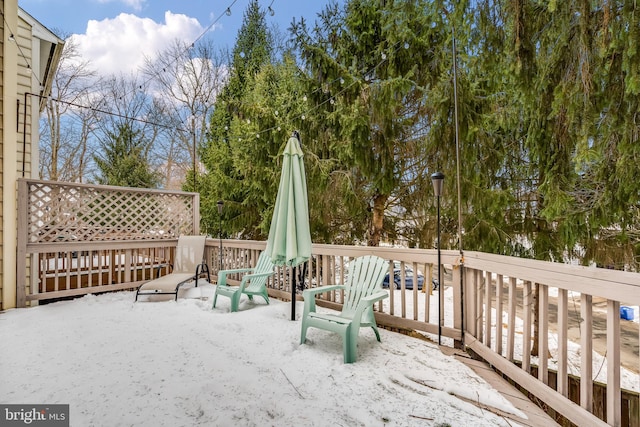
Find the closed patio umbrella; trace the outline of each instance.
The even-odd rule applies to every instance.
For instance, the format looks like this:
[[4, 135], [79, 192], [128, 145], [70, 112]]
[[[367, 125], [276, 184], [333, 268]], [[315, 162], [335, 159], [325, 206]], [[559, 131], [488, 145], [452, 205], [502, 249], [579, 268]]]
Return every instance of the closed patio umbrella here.
[[[297, 134], [294, 132], [294, 136], [290, 137], [283, 152], [283, 161], [279, 187], [268, 237], [266, 252], [276, 265], [294, 267], [308, 260], [311, 255], [311, 238], [310, 234], [306, 177], [303, 159], [303, 154]], [[291, 320], [295, 320], [296, 282], [294, 273], [294, 281], [291, 287], [292, 297], [292, 305]]]

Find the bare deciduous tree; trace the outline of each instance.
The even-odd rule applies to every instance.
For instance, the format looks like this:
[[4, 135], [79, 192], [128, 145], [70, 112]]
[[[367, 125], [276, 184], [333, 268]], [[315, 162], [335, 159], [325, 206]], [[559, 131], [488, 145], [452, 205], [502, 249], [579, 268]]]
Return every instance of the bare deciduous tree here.
[[41, 179], [60, 180], [75, 182], [81, 182], [86, 179], [87, 155], [90, 134], [97, 120], [95, 111], [99, 102], [92, 94], [92, 89], [98, 79], [97, 74], [88, 61], [83, 61], [80, 56], [77, 44], [72, 37], [67, 37], [56, 75], [53, 82], [51, 97], [46, 100], [45, 106], [46, 114], [41, 123], [39, 175]]
[[93, 157], [101, 159], [115, 139], [125, 128], [130, 135], [135, 135], [134, 145], [145, 148], [139, 155], [148, 163], [150, 169], [156, 172], [162, 168], [162, 164], [153, 156], [154, 147], [162, 137], [163, 133], [171, 127], [161, 122], [162, 114], [157, 103], [149, 96], [148, 82], [142, 82], [140, 77], [136, 75], [121, 75], [103, 79], [96, 93], [100, 96], [102, 108], [98, 112], [99, 118], [93, 131], [93, 135], [96, 141], [97, 153], [92, 153]]
[[[185, 180], [190, 178], [189, 171], [193, 172], [199, 169], [197, 152], [206, 137], [208, 118], [212, 110], [215, 99], [226, 79], [227, 69], [211, 42], [206, 40], [201, 40], [196, 44], [191, 46], [177, 40], [153, 59], [147, 58], [143, 72], [147, 77], [158, 109], [163, 115], [162, 123], [169, 126], [162, 143], [155, 146], [156, 154], [164, 164], [164, 188], [179, 188]], [[191, 188], [195, 188], [192, 182]]]

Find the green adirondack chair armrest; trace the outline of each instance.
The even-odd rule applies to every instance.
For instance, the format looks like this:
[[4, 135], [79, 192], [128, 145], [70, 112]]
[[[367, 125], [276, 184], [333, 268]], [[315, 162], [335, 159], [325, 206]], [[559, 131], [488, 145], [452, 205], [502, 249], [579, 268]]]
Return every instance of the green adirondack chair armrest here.
[[367, 302], [368, 305], [370, 305], [381, 300], [389, 297], [389, 295], [387, 291], [382, 291], [375, 294], [366, 297], [361, 299], [361, 303]]
[[320, 293], [328, 292], [334, 290], [341, 289], [345, 289], [345, 285], [331, 285], [327, 286], [323, 286], [315, 288], [309, 289], [305, 289], [302, 294], [312, 294], [314, 295]]
[[383, 291], [376, 293], [367, 297], [362, 298], [359, 303], [370, 305], [374, 304], [379, 301], [389, 297], [389, 293], [386, 291]]
[[220, 286], [227, 286], [226, 281], [227, 275], [250, 272], [254, 270], [254, 268], [237, 268], [239, 269], [221, 270], [218, 272], [217, 285]]
[[247, 282], [250, 282], [250, 280], [257, 278], [264, 277], [268, 277], [273, 275], [274, 273], [272, 270], [271, 272], [253, 273], [249, 274], [245, 274], [242, 279], [240, 285], [240, 291], [242, 292], [246, 287]]
[[[362, 298], [359, 302], [354, 314], [352, 321], [353, 326], [352, 331], [356, 336], [361, 324], [363, 315], [366, 310], [371, 307], [377, 302], [388, 297], [388, 293], [386, 291], [382, 291], [375, 294]], [[369, 323], [375, 320], [373, 319], [369, 319]], [[372, 312], [370, 316], [373, 316]]]
[[330, 285], [328, 286], [324, 286], [311, 289], [307, 289], [303, 291], [304, 307], [304, 314], [315, 311], [315, 296], [318, 294], [328, 292], [335, 290], [344, 290], [346, 286], [342, 285]]

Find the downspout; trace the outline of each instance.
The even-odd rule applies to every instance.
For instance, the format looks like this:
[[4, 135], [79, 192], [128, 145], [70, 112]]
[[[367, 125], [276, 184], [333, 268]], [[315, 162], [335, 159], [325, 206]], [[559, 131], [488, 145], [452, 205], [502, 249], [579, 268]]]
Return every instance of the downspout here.
[[22, 177], [25, 178], [26, 160], [26, 150], [27, 140], [26, 136], [27, 132], [27, 97], [29, 93], [25, 92], [24, 97], [24, 106], [23, 129], [23, 143], [22, 166]]

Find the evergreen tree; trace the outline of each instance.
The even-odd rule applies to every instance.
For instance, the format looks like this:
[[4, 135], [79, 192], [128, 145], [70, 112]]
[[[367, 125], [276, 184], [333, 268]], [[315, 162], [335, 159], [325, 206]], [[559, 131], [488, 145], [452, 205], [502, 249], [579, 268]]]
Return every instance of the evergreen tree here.
[[[217, 101], [205, 154], [211, 195], [203, 199], [208, 222], [217, 227], [216, 200], [225, 199], [227, 229], [245, 236], [264, 237], [277, 185], [278, 153], [293, 128], [301, 130], [306, 159], [313, 241], [378, 244], [381, 239], [405, 238], [412, 246], [433, 247], [435, 240], [435, 203], [429, 175], [438, 169], [447, 175], [442, 203], [442, 247], [459, 248], [458, 233], [463, 236], [462, 249], [559, 261], [569, 257], [619, 268], [636, 268], [640, 250], [640, 184], [635, 178], [640, 171], [637, 116], [640, 87], [640, 60], [636, 50], [639, 35], [636, 6], [627, 2], [574, 0], [559, 2], [489, 0], [474, 2], [351, 0], [341, 8], [334, 4], [325, 9], [311, 29], [304, 21], [293, 23], [291, 31], [299, 57], [274, 61], [268, 45], [269, 38], [256, 2], [252, 2], [234, 52], [229, 84]], [[454, 79], [452, 45], [455, 36], [457, 72]], [[459, 152], [456, 145], [456, 107], [459, 126]], [[457, 189], [458, 159], [460, 164], [459, 199]], [[454, 104], [454, 81], [459, 101]], [[463, 223], [458, 224], [458, 205]]]
[[416, 191], [427, 168], [425, 154], [420, 141], [421, 114], [425, 113], [425, 89], [432, 78], [430, 63], [436, 57], [429, 46], [437, 35], [432, 32], [424, 12], [428, 7], [428, 1], [410, 1], [352, 0], [342, 9], [334, 4], [327, 7], [320, 16], [320, 21], [310, 32], [303, 21], [294, 26], [293, 31], [303, 59], [310, 86], [316, 84], [310, 98], [312, 103], [319, 106], [311, 122], [311, 132], [326, 140], [326, 144], [338, 158], [344, 180], [341, 205], [347, 208], [349, 224], [356, 229], [366, 228], [366, 235], [356, 236], [356, 240], [366, 240], [369, 245], [378, 246], [385, 232], [392, 231], [390, 219], [403, 212], [403, 207], [396, 202], [407, 193]]
[[504, 43], [498, 67], [512, 75], [510, 82], [517, 90], [512, 117], [521, 121], [511, 123], [511, 132], [518, 132], [525, 164], [519, 180], [527, 190], [519, 201], [525, 208], [520, 236], [524, 236], [531, 244], [530, 257], [560, 261], [569, 257], [621, 268], [637, 264], [639, 245], [637, 236], [640, 187], [636, 179], [640, 166], [636, 160], [638, 153], [638, 128], [635, 117], [638, 106], [640, 61], [636, 47], [640, 33], [638, 29], [637, 6], [627, 2], [619, 2], [574, 0], [565, 2], [496, 2], [484, 4], [483, 11], [492, 11], [497, 18], [487, 34], [502, 34]]
[[156, 188], [158, 183], [158, 176], [151, 171], [147, 159], [149, 144], [140, 138], [140, 132], [133, 131], [129, 124], [122, 124], [117, 127], [118, 133], [109, 132], [107, 140], [101, 144], [101, 154], [94, 154], [93, 158], [100, 174], [96, 177], [98, 184], [144, 188]]
[[265, 13], [261, 10], [258, 0], [252, 0], [248, 6], [232, 52], [229, 81], [217, 98], [211, 118], [208, 139], [203, 146], [201, 155], [202, 161], [207, 171], [201, 193], [202, 199], [202, 226], [205, 231], [217, 230], [219, 217], [215, 205], [221, 199], [225, 201], [224, 220], [225, 231], [250, 238], [260, 238], [264, 236], [260, 226], [262, 213], [266, 206], [265, 201], [256, 201], [255, 195], [262, 193], [262, 198], [266, 194], [260, 186], [245, 177], [252, 170], [259, 159], [265, 159], [264, 152], [258, 151], [252, 154], [251, 162], [246, 163], [246, 158], [237, 154], [245, 150], [244, 146], [247, 142], [246, 134], [256, 135], [255, 124], [251, 125], [252, 116], [251, 107], [253, 101], [246, 96], [253, 90], [256, 78], [262, 67], [270, 63], [272, 52], [272, 41], [265, 19]]
[[[637, 82], [640, 62], [634, 48], [639, 31], [625, 31], [629, 22], [636, 22], [637, 8], [624, 2], [593, 2], [576, 0], [565, 2], [535, 2], [485, 1], [456, 4], [431, 16], [434, 28], [447, 27], [458, 39], [458, 81], [461, 154], [461, 185], [464, 249], [558, 261], [570, 258], [624, 268], [635, 265], [640, 248], [638, 230], [640, 186], [632, 177], [638, 174], [637, 152], [637, 126], [633, 118], [638, 106]], [[448, 104], [453, 98], [446, 88], [452, 87], [451, 79], [442, 78], [443, 85], [432, 85], [427, 97], [441, 101], [435, 104], [430, 117], [428, 143], [451, 140], [449, 132], [454, 129]], [[444, 201], [444, 246], [455, 243], [450, 238], [458, 226], [450, 209], [456, 202], [452, 197], [454, 174], [448, 159], [455, 157], [447, 143], [437, 149], [448, 179]]]

